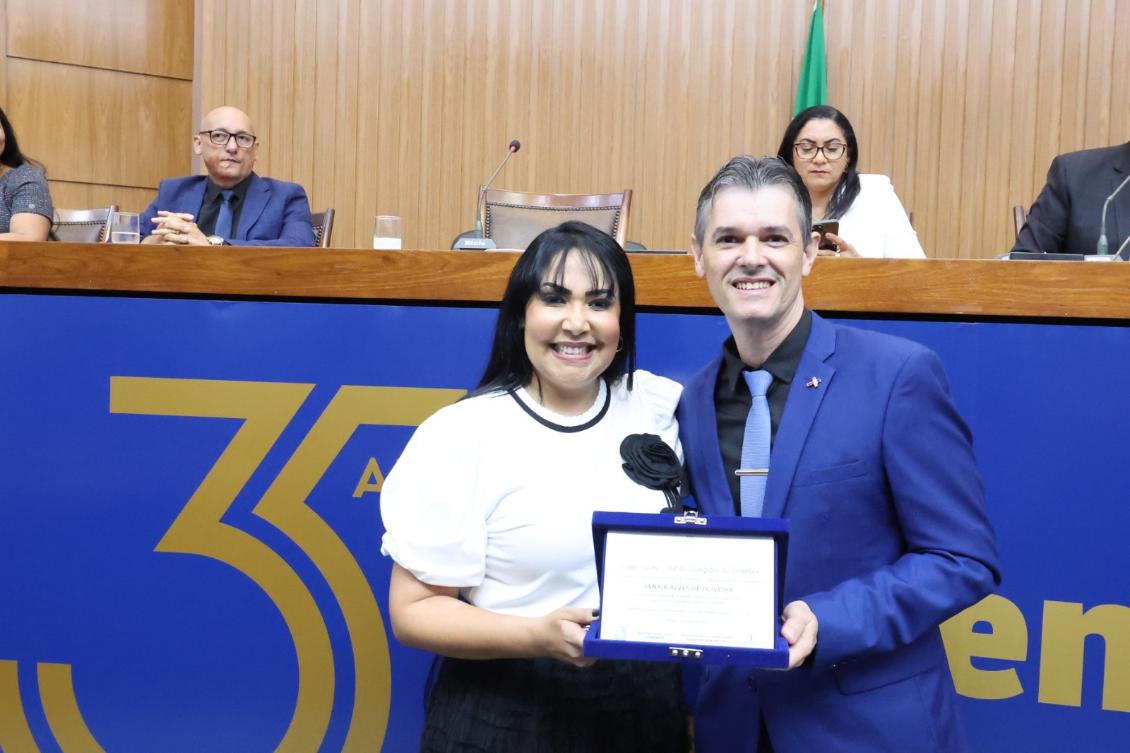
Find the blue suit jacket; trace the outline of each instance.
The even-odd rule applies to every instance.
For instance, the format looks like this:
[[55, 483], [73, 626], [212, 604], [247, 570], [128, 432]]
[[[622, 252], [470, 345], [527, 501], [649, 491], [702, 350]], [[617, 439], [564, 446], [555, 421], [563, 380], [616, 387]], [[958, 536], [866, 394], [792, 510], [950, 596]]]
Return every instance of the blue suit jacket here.
[[[776, 753], [963, 751], [967, 749], [956, 711], [956, 697], [937, 625], [991, 592], [999, 578], [994, 534], [985, 513], [982, 484], [973, 456], [969, 431], [954, 407], [939, 359], [928, 349], [900, 338], [831, 324], [816, 315], [772, 448], [763, 515], [787, 518], [791, 530], [783, 602], [804, 599], [819, 619], [817, 651], [804, 666], [789, 672], [752, 671], [738, 667], [704, 669], [694, 715], [697, 753], [757, 751], [757, 712], [762, 714]], [[693, 493], [705, 515], [734, 515], [734, 504], [723, 469], [713, 398], [720, 357], [694, 377], [683, 392], [678, 418]], [[821, 380], [816, 388], [805, 385], [813, 376]]]
[[[309, 204], [304, 189], [298, 184], [261, 177], [252, 172], [240, 217], [237, 236], [228, 242], [233, 245], [302, 247], [315, 245]], [[152, 221], [158, 210], [189, 213], [195, 216], [199, 213], [207, 184], [208, 176], [199, 175], [165, 180], [159, 184], [158, 195], [140, 219], [142, 237], [148, 236], [154, 228]]]

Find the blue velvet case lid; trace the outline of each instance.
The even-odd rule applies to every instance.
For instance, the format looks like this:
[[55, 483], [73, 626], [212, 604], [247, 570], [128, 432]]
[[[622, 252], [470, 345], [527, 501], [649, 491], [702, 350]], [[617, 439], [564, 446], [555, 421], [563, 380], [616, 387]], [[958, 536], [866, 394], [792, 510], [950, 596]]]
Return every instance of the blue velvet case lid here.
[[[772, 537], [775, 545], [775, 577], [774, 612], [779, 613], [782, 600], [788, 537], [787, 520], [764, 518], [746, 518], [734, 516], [700, 516], [694, 510], [678, 515], [599, 512], [593, 514], [593, 534], [597, 571], [603, 609], [604, 587], [605, 541], [610, 531], [706, 536]], [[584, 655], [601, 658], [741, 665], [765, 668], [786, 668], [788, 664], [788, 643], [777, 633], [773, 650], [711, 645], [690, 645], [601, 639], [601, 621], [597, 618], [590, 627], [584, 642]]]

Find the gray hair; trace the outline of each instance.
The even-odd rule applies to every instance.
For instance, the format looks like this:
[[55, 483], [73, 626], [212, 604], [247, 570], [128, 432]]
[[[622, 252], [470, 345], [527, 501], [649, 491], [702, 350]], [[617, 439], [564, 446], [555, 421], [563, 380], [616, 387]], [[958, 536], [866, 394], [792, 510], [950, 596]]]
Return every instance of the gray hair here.
[[811, 231], [811, 200], [808, 192], [797, 172], [789, 165], [776, 157], [757, 158], [747, 155], [739, 155], [730, 159], [713, 177], [701, 191], [698, 201], [694, 231], [694, 238], [701, 246], [713, 206], [714, 200], [718, 193], [729, 188], [743, 188], [753, 192], [771, 186], [780, 186], [792, 192], [796, 200], [797, 221], [801, 231], [800, 242], [806, 247]]

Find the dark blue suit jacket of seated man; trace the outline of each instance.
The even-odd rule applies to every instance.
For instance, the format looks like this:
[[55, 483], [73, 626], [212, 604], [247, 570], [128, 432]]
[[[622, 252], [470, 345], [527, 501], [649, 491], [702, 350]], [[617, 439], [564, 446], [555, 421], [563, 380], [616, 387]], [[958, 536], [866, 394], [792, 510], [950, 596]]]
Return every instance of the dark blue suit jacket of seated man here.
[[[957, 699], [937, 625], [991, 592], [999, 581], [995, 536], [985, 511], [983, 487], [972, 450], [970, 433], [953, 404], [941, 362], [931, 350], [901, 338], [833, 324], [816, 315], [772, 446], [763, 515], [788, 519], [790, 529], [783, 603], [803, 599], [819, 620], [815, 652], [804, 665], [790, 671], [755, 671], [739, 667], [710, 667], [703, 670], [695, 711], [697, 753], [751, 753], [758, 750], [758, 718], [762, 717], [775, 752], [955, 753], [968, 750], [956, 710]], [[723, 468], [713, 399], [720, 357], [689, 381], [678, 408], [678, 420], [694, 497], [705, 516], [735, 515], [734, 501]]]
[[[252, 172], [249, 177], [250, 182], [240, 214], [236, 237], [229, 240], [230, 245], [296, 247], [313, 246], [315, 240], [308, 200], [304, 189], [298, 184], [261, 177]], [[195, 217], [199, 214], [208, 180], [206, 174], [165, 180], [159, 184], [157, 197], [145, 211], [140, 220], [142, 237], [148, 236], [154, 229], [152, 221], [158, 210], [189, 213]]]
[[[1025, 224], [1018, 236], [1012, 251], [1095, 254], [1102, 227], [1103, 203], [1130, 174], [1130, 142], [1121, 145], [1062, 154], [1053, 159], [1045, 186], [1031, 207]], [[1107, 208], [1106, 226], [1109, 253], [1114, 254], [1130, 235], [1130, 185], [1126, 185]], [[1128, 258], [1129, 245], [1121, 257]]]

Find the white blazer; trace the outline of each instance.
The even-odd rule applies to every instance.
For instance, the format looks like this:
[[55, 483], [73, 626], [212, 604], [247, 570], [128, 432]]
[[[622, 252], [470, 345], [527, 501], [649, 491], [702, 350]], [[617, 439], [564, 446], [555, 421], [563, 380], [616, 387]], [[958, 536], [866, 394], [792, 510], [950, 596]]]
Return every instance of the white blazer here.
[[879, 174], [859, 174], [861, 190], [846, 213], [839, 220], [839, 235], [854, 247], [862, 257], [879, 258], [925, 258], [925, 253], [889, 178]]

